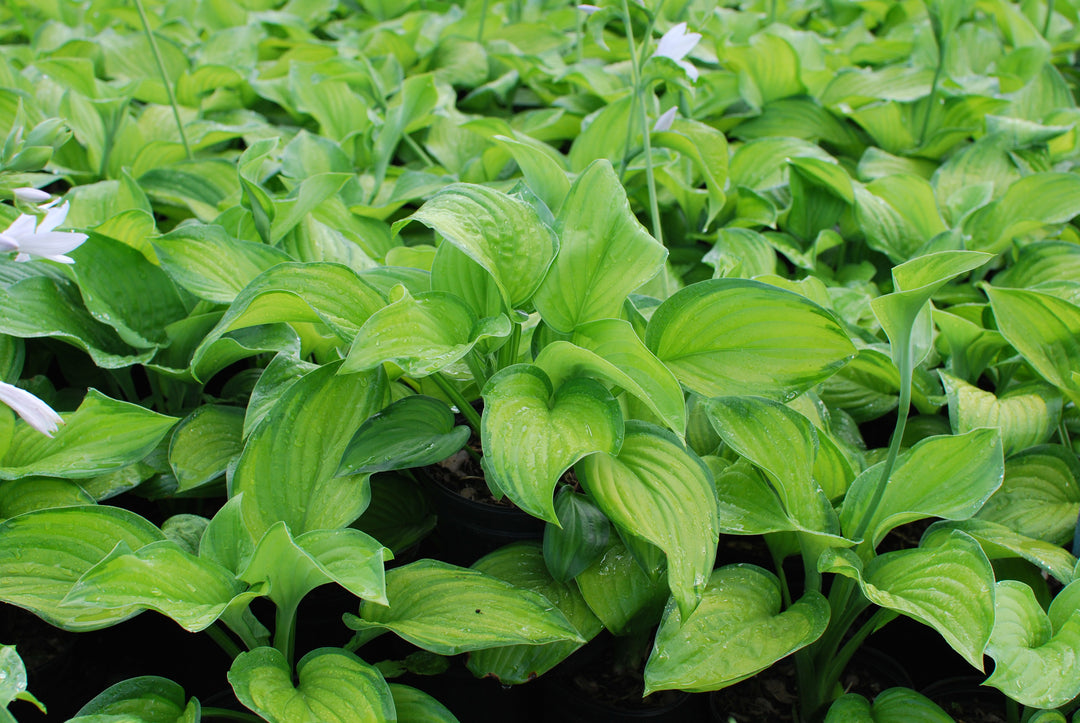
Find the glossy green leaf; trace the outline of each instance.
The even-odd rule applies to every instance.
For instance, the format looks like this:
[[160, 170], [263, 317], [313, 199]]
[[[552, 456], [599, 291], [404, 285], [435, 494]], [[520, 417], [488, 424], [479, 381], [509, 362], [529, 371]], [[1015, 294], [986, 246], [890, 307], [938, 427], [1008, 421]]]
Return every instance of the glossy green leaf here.
[[336, 478], [339, 462], [353, 435], [363, 422], [383, 406], [386, 381], [381, 371], [337, 376], [339, 364], [327, 364], [309, 373], [286, 390], [249, 437], [231, 479], [231, 494], [244, 493], [244, 511], [247, 522], [256, 538], [277, 521], [284, 521], [295, 534], [347, 525], [363, 512], [369, 497], [365, 474]]
[[311, 651], [296, 664], [297, 682], [294, 686], [292, 670], [282, 654], [274, 648], [263, 647], [238, 655], [229, 671], [228, 678], [237, 697], [244, 705], [271, 723], [381, 723], [398, 719], [389, 687], [378, 670], [345, 650], [333, 648], [321, 648]]
[[1021, 248], [1014, 263], [993, 276], [994, 287], [1029, 288], [1045, 282], [1075, 280], [1080, 278], [1080, 244], [1062, 241], [1042, 241], [1032, 243]]
[[586, 457], [576, 470], [591, 497], [612, 522], [665, 551], [668, 563], [668, 584], [681, 609], [688, 616], [698, 604], [715, 561], [715, 552], [719, 534], [716, 501], [711, 472], [697, 456], [685, 448], [679, 439], [666, 430], [636, 420], [627, 422], [625, 439], [617, 454], [596, 454]]
[[708, 412], [715, 429], [728, 446], [765, 471], [785, 513], [803, 529], [832, 536], [839, 536], [840, 525], [827, 496], [813, 476], [814, 462], [818, 446], [818, 434], [810, 421], [801, 414], [783, 404], [759, 397], [721, 397], [710, 401]]
[[448, 292], [467, 304], [477, 318], [496, 317], [503, 313], [504, 306], [500, 289], [495, 280], [482, 266], [453, 244], [440, 244], [432, 263], [430, 280], [433, 291]]
[[546, 524], [543, 539], [543, 556], [548, 571], [555, 580], [562, 583], [570, 581], [595, 561], [607, 548], [611, 533], [611, 527], [604, 513], [586, 496], [573, 491], [568, 485], [557, 490], [554, 506], [560, 525]]
[[410, 221], [418, 221], [435, 230], [448, 242], [456, 246], [490, 273], [497, 283], [507, 307], [516, 308], [528, 300], [540, 285], [559, 248], [559, 240], [529, 204], [517, 198], [483, 186], [468, 184], [454, 184], [445, 188], [430, 199], [413, 215], [395, 224], [395, 230]]
[[198, 632], [212, 625], [230, 605], [244, 606], [265, 591], [255, 589], [245, 592], [247, 586], [237, 580], [230, 571], [210, 560], [197, 557], [183, 550], [171, 539], [148, 544], [134, 551], [125, 543], [119, 543], [111, 553], [83, 574], [60, 604], [116, 610], [129, 610], [132, 606], [155, 610], [171, 618], [189, 632]]
[[96, 606], [68, 606], [60, 603], [83, 574], [103, 559], [122, 541], [132, 550], [165, 538], [160, 530], [134, 513], [115, 507], [93, 505], [44, 510], [25, 514], [0, 523], [0, 572], [5, 582], [0, 591], [0, 600], [30, 610], [55, 626], [74, 631], [100, 629], [131, 617], [140, 610], [136, 605], [115, 609], [103, 609]]
[[[534, 591], [553, 603], [586, 640], [590, 640], [602, 630], [602, 624], [590, 610], [574, 582], [558, 582], [549, 575], [540, 546], [533, 543], [517, 543], [500, 548], [477, 561], [473, 568], [523, 589]], [[582, 646], [574, 640], [536, 645], [518, 645], [495, 648], [488, 648], [470, 653], [467, 666], [478, 677], [494, 677], [504, 685], [525, 683], [545, 673]]]
[[592, 611], [613, 634], [620, 635], [631, 631], [640, 624], [651, 629], [671, 594], [664, 578], [654, 579], [638, 564], [630, 550], [618, 536], [613, 536], [606, 550], [585, 570], [577, 576], [576, 580], [583, 597]]
[[856, 353], [846, 333], [828, 312], [802, 296], [758, 282], [738, 279], [718, 279], [694, 284], [674, 294], [656, 309], [646, 330], [645, 341], [649, 349], [669, 367], [679, 381], [693, 391], [709, 397], [736, 394], [755, 394], [780, 399], [793, 397], [827, 378]]
[[1014, 182], [1000, 199], [972, 214], [964, 223], [964, 232], [974, 238], [974, 248], [996, 254], [1003, 252], [1015, 238], [1042, 230], [1048, 226], [1066, 223], [1080, 213], [1080, 178], [1070, 173], [1045, 172], [1028, 175]]
[[0, 482], [0, 519], [4, 519], [28, 512], [52, 508], [96, 504], [96, 499], [75, 482], [63, 479], [40, 477], [25, 477], [20, 479]]
[[[560, 242], [558, 256], [532, 298], [544, 321], [558, 331], [568, 332], [584, 322], [618, 317], [626, 296], [659, 272], [667, 255], [665, 248], [648, 234], [632, 213], [623, 187], [609, 162], [599, 161], [590, 165], [575, 181], [556, 221], [555, 229]], [[597, 197], [605, 199], [603, 205], [594, 203]]]
[[997, 617], [986, 653], [996, 661], [994, 671], [985, 684], [999, 689], [1022, 705], [1038, 708], [1054, 708], [1065, 704], [1080, 694], [1080, 675], [1077, 670], [1078, 660], [1076, 652], [1080, 647], [1080, 617], [1075, 612], [1059, 618], [1059, 623], [1055, 626], [1036, 600], [1030, 588], [1016, 581], [1004, 580], [997, 583], [995, 613]]
[[934, 308], [932, 312], [933, 321], [941, 333], [939, 339], [943, 338], [947, 345], [950, 371], [956, 376], [970, 382], [974, 382], [1008, 344], [998, 331], [988, 329], [961, 316]]
[[823, 554], [818, 564], [819, 571], [836, 573], [858, 581], [863, 594], [876, 605], [905, 615], [932, 627], [942, 635], [952, 648], [978, 669], [982, 671], [982, 657], [994, 624], [994, 573], [989, 561], [977, 542], [966, 534], [955, 532], [936, 540], [924, 540], [919, 548], [886, 553], [874, 558], [864, 565], [854, 551], [831, 549]]
[[738, 564], [722, 567], [712, 573], [702, 602], [693, 614], [684, 619], [673, 601], [667, 605], [645, 672], [645, 693], [669, 688], [698, 692], [721, 689], [745, 679], [767, 668], [780, 659], [812, 643], [823, 633], [829, 620], [829, 606], [824, 597], [812, 590], [782, 612], [780, 583], [775, 575], [753, 565]]
[[393, 556], [382, 544], [361, 531], [350, 528], [315, 530], [294, 537], [285, 524], [280, 522], [272, 526], [261, 538], [237, 577], [250, 584], [268, 583], [268, 595], [280, 608], [293, 609], [308, 592], [326, 583], [337, 583], [358, 597], [386, 603], [386, 589], [384, 575], [384, 562]]
[[1001, 398], [944, 372], [940, 372], [949, 400], [950, 421], [954, 433], [962, 434], [979, 427], [995, 427], [1001, 431], [1004, 453], [1006, 457], [1026, 448], [1047, 442], [1056, 429], [1061, 416], [1061, 397], [1054, 387], [1039, 383], [1026, 384], [1011, 388]]
[[798, 530], [800, 526], [788, 516], [780, 497], [765, 477], [745, 459], [714, 472], [718, 508], [719, 529], [722, 533], [749, 535]]
[[889, 531], [902, 524], [927, 517], [942, 517], [948, 519], [966, 519], [974, 515], [1002, 483], [1004, 468], [1000, 435], [996, 429], [977, 429], [962, 435], [940, 436], [927, 438], [899, 456], [877, 507], [871, 512], [866, 509], [880, 480], [883, 461], [865, 470], [856, 478], [846, 496], [840, 514], [842, 530], [849, 531], [869, 512], [866, 538], [874, 549]]
[[505, 146], [514, 159], [521, 171], [529, 188], [538, 196], [553, 213], [558, 213], [571, 188], [571, 183], [564, 168], [546, 146], [538, 146], [535, 141], [529, 142], [519, 137], [512, 138], [496, 134], [493, 139]]
[[1045, 445], [1024, 450], [1006, 461], [1002, 486], [978, 512], [977, 518], [1005, 525], [1021, 534], [1056, 545], [1067, 545], [1073, 538], [1077, 519], [1080, 514], [1080, 465], [1075, 454], [1061, 446]]
[[1058, 298], [1037, 291], [1013, 289], [1004, 289], [986, 286], [985, 290], [990, 300], [999, 329], [1006, 339], [1041, 376], [1075, 400], [1080, 397], [1080, 386], [1073, 376], [1080, 372], [1080, 307]]
[[242, 451], [242, 434], [245, 410], [221, 405], [205, 405], [198, 408], [178, 424], [169, 445], [169, 462], [178, 483], [177, 492], [189, 490], [208, 483], [224, 475], [228, 466]]
[[730, 177], [732, 186], [743, 186], [758, 192], [784, 185], [788, 170], [786, 161], [792, 158], [803, 157], [816, 158], [827, 162], [835, 160], [830, 155], [815, 144], [794, 137], [770, 137], [750, 141], [739, 147], [730, 158]]
[[485, 403], [481, 428], [485, 472], [504, 493], [521, 508], [536, 517], [558, 525], [551, 497], [559, 477], [583, 456], [596, 452], [617, 453], [623, 442], [623, 419], [617, 403], [608, 391], [597, 381], [581, 377], [572, 378], [555, 391], [544, 371], [532, 365], [515, 365], [502, 370], [490, 379], [483, 391]]
[[386, 361], [394, 361], [408, 376], [419, 377], [426, 376], [460, 360], [481, 340], [492, 337], [507, 337], [511, 331], [511, 323], [505, 315], [478, 319], [470, 307], [459, 298], [448, 293], [435, 291], [413, 296], [401, 286], [392, 291], [392, 303], [371, 315], [356, 334], [342, 369], [343, 373], [372, 369]]
[[69, 414], [52, 440], [23, 423], [17, 423], [8, 449], [0, 460], [0, 479], [15, 479], [35, 475], [71, 478], [92, 477], [137, 462], [150, 453], [176, 422], [175, 418], [158, 414], [140, 406], [111, 399], [91, 389], [76, 412]]
[[46, 712], [45, 707], [31, 694], [27, 690], [27, 673], [26, 668], [15, 647], [10, 645], [0, 645], [0, 673], [4, 674], [0, 678], [0, 709], [9, 714], [9, 720], [14, 720], [6, 709], [9, 704], [15, 700], [25, 700], [37, 706], [42, 713]]
[[163, 267], [177, 284], [198, 297], [212, 302], [229, 304], [254, 279], [272, 266], [292, 260], [287, 254], [274, 247], [230, 237], [220, 225], [185, 225], [154, 240], [153, 244]]
[[676, 151], [691, 161], [704, 182], [709, 195], [710, 207], [709, 220], [723, 209], [726, 199], [727, 170], [729, 155], [729, 148], [725, 135], [709, 125], [693, 120], [676, 118], [673, 122], [670, 131], [656, 132], [651, 135], [652, 144], [660, 148], [669, 148]]
[[454, 415], [445, 403], [430, 397], [415, 395], [406, 397], [390, 405], [364, 422], [350, 441], [342, 458], [337, 475], [341, 476], [426, 466], [443, 460], [462, 448], [470, 436], [470, 429], [464, 425], [455, 425]]
[[401, 684], [391, 683], [389, 687], [392, 695], [399, 723], [458, 723], [458, 719], [442, 704], [431, 696], [415, 688]]
[[1040, 568], [1063, 584], [1072, 581], [1077, 559], [1062, 547], [1023, 535], [995, 522], [978, 519], [956, 521], [942, 521], [931, 526], [924, 535], [924, 541], [934, 541], [945, 537], [953, 530], [959, 530], [973, 537], [982, 547], [988, 558], [993, 559], [1021, 558]]
[[520, 588], [479, 571], [458, 567], [432, 560], [423, 560], [390, 570], [386, 576], [388, 607], [365, 601], [360, 608], [359, 617], [346, 614], [345, 624], [363, 635], [389, 631], [426, 650], [443, 655], [508, 645], [525, 644], [535, 645], [563, 641], [585, 642], [577, 630], [549, 600], [538, 593]]
[[860, 694], [848, 693], [837, 699], [830, 707], [825, 719], [825, 723], [954, 723], [954, 719], [933, 701], [911, 689], [898, 687], [888, 689], [877, 695], [872, 704]]
[[702, 257], [702, 262], [714, 268], [713, 278], [724, 278], [729, 277], [748, 278], [775, 273], [777, 260], [775, 251], [764, 235], [750, 229], [732, 228], [724, 228], [717, 233], [715, 245]]
[[141, 723], [198, 723], [201, 716], [201, 707], [197, 698], [188, 700], [183, 688], [172, 680], [155, 676], [141, 676], [122, 681], [111, 686], [80, 708], [70, 723], [103, 723], [107, 721], [137, 721]]
[[668, 428], [680, 435], [684, 433], [686, 412], [682, 389], [672, 372], [650, 352], [628, 322], [614, 319], [606, 319], [579, 325], [566, 341], [557, 340], [544, 347], [536, 357], [535, 364], [547, 373], [556, 388], [566, 380], [579, 375], [593, 376], [631, 393], [661, 419]]

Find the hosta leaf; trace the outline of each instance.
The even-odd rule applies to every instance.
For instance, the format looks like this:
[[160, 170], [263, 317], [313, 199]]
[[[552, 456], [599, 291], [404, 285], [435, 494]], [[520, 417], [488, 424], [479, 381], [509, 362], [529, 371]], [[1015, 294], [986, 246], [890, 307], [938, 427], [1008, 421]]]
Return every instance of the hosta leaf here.
[[765, 477], [746, 460], [742, 460], [719, 471], [714, 472], [718, 503], [719, 528], [723, 533], [748, 535], [797, 530], [800, 526], [789, 517], [777, 493]]
[[247, 284], [272, 266], [292, 260], [287, 254], [274, 247], [230, 237], [220, 225], [186, 225], [154, 240], [154, 247], [161, 261], [162, 266], [175, 282], [199, 298], [218, 303], [230, 304]]
[[472, 309], [459, 298], [449, 293], [434, 291], [413, 296], [402, 287], [397, 287], [392, 294], [392, 303], [373, 314], [356, 334], [342, 369], [343, 373], [372, 369], [386, 361], [394, 361], [408, 376], [419, 377], [426, 376], [460, 360], [482, 339], [492, 337], [507, 337], [511, 331], [511, 323], [505, 315], [478, 319]]
[[639, 565], [631, 552], [619, 537], [613, 536], [606, 550], [584, 571], [577, 576], [576, 580], [583, 597], [592, 611], [613, 634], [620, 635], [630, 631], [639, 619], [647, 628], [652, 626], [670, 595], [668, 587], [662, 577], [655, 581]]
[[728, 143], [724, 134], [709, 125], [692, 120], [675, 119], [669, 131], [653, 133], [651, 138], [656, 147], [672, 148], [691, 161], [704, 182], [709, 195], [710, 205], [709, 220], [723, 209], [726, 198], [725, 191], [729, 153]]
[[75, 583], [84, 573], [103, 559], [122, 541], [134, 550], [164, 538], [160, 530], [134, 513], [115, 507], [94, 505], [37, 511], [18, 516], [0, 524], [0, 572], [5, 583], [0, 590], [0, 600], [30, 610], [55, 626], [74, 631], [99, 629], [127, 619], [140, 611], [136, 604], [118, 609], [103, 609], [96, 606], [78, 607], [60, 604]]
[[669, 688], [698, 692], [721, 689], [752, 676], [782, 658], [808, 645], [822, 635], [829, 620], [829, 607], [825, 597], [811, 590], [786, 610], [781, 611], [781, 589], [776, 576], [754, 565], [728, 565], [713, 572], [701, 603], [693, 614], [684, 619], [673, 601], [667, 605], [645, 672], [645, 693]]
[[944, 339], [947, 344], [950, 371], [956, 376], [970, 382], [975, 382], [999, 353], [1009, 345], [997, 330], [990, 330], [961, 316], [934, 308], [932, 312], [933, 321], [941, 333], [940, 339]]
[[750, 229], [734, 228], [725, 228], [718, 231], [716, 243], [702, 258], [702, 262], [714, 268], [713, 278], [723, 278], [727, 277], [748, 278], [775, 273], [777, 260], [775, 251], [764, 235]]
[[557, 491], [554, 506], [561, 526], [546, 524], [543, 539], [543, 556], [548, 571], [554, 579], [562, 583], [569, 582], [595, 561], [607, 548], [611, 533], [611, 527], [606, 516], [588, 497], [574, 491], [567, 485]]
[[228, 464], [241, 453], [244, 410], [220, 405], [202, 405], [177, 426], [169, 445], [169, 463], [179, 484], [177, 492], [185, 491], [208, 483], [225, 474]]
[[683, 613], [689, 615], [697, 605], [715, 561], [716, 544], [719, 536], [716, 501], [711, 472], [697, 456], [685, 448], [679, 439], [669, 432], [653, 425], [634, 420], [626, 423], [626, 435], [619, 453], [596, 454], [586, 457], [577, 469], [587, 491], [612, 522], [663, 550], [667, 554], [669, 586]]
[[1003, 485], [978, 512], [977, 517], [1004, 525], [1021, 534], [1057, 545], [1067, 545], [1073, 538], [1077, 519], [1080, 514], [1080, 465], [1075, 454], [1061, 446], [1045, 445], [1024, 450], [1005, 462]]
[[137, 721], [141, 723], [197, 723], [201, 716], [201, 707], [197, 698], [188, 700], [182, 687], [171, 680], [155, 676], [142, 676], [122, 681], [111, 686], [80, 708], [69, 723], [103, 723], [107, 721]]
[[400, 684], [391, 683], [389, 686], [397, 713], [399, 723], [408, 723], [412, 721], [419, 723], [459, 723], [457, 718], [441, 703], [431, 696], [415, 688]]
[[548, 374], [554, 386], [558, 387], [567, 379], [581, 375], [594, 376], [632, 394], [661, 419], [668, 428], [680, 435], [685, 431], [685, 406], [682, 389], [673, 374], [648, 349], [628, 322], [614, 319], [606, 319], [582, 324], [576, 328], [567, 341], [555, 341], [543, 348], [536, 358], [535, 364]]
[[361, 606], [359, 616], [345, 615], [345, 624], [363, 636], [389, 630], [421, 648], [442, 655], [515, 644], [539, 644], [563, 641], [585, 642], [577, 630], [549, 600], [536, 592], [522, 589], [479, 571], [458, 567], [432, 560], [422, 560], [390, 571], [386, 576], [388, 607], [365, 601]]
[[299, 684], [294, 685], [292, 671], [283, 654], [274, 648], [262, 647], [240, 654], [234, 661], [227, 676], [238, 700], [271, 723], [380, 723], [397, 720], [391, 691], [379, 670], [345, 650], [330, 648], [316, 649], [304, 656], [297, 664], [296, 675]]
[[571, 188], [571, 183], [564, 168], [549, 152], [538, 147], [534, 142], [526, 142], [518, 138], [496, 135], [494, 139], [506, 147], [518, 165], [529, 187], [554, 213], [558, 213]]
[[1035, 708], [1054, 708], [1065, 704], [1080, 694], [1080, 675], [1077, 652], [1080, 648], [1080, 617], [1075, 612], [1059, 618], [1060, 623], [1055, 627], [1026, 584], [1010, 580], [997, 582], [995, 613], [997, 617], [986, 653], [996, 661], [994, 671], [984, 684], [997, 688], [1021, 704]]
[[80, 298], [70, 286], [62, 286], [55, 280], [40, 276], [25, 279], [0, 290], [0, 305], [5, 311], [0, 317], [0, 332], [26, 338], [52, 337], [60, 339], [87, 352], [97, 366], [107, 369], [117, 369], [149, 361], [156, 349], [137, 350], [126, 343], [112, 327], [98, 321], [87, 311]]
[[1058, 298], [1036, 291], [987, 287], [984, 288], [990, 300], [999, 329], [1006, 339], [1040, 375], [1070, 396], [1074, 401], [1080, 397], [1080, 386], [1072, 376], [1080, 371], [1080, 307]]
[[458, 247], [491, 274], [501, 290], [504, 302], [508, 308], [517, 308], [526, 302], [538, 288], [559, 249], [559, 240], [529, 204], [517, 198], [483, 186], [468, 184], [453, 184], [440, 191], [411, 216], [394, 224], [395, 231], [410, 221], [418, 221], [438, 232], [446, 241]]
[[804, 157], [816, 158], [827, 162], [836, 160], [817, 145], [797, 138], [785, 137], [770, 137], [751, 141], [740, 146], [731, 157], [730, 168], [730, 177], [732, 186], [742, 186], [759, 192], [783, 185], [788, 171], [786, 162], [791, 158]]
[[445, 403], [431, 397], [413, 395], [395, 402], [364, 422], [350, 441], [341, 461], [337, 475], [369, 473], [429, 465], [445, 459], [462, 448], [470, 437], [470, 429], [464, 425], [455, 426], [453, 413]]
[[27, 673], [25, 665], [16, 650], [15, 646], [5, 645], [0, 645], [0, 692], [0, 720], [6, 712], [8, 716], [7, 721], [14, 721], [6, 707], [15, 700], [25, 700], [37, 706], [42, 713], [46, 712], [44, 706], [31, 694], [27, 690]]
[[381, 370], [362, 374], [335, 375], [340, 364], [328, 364], [310, 372], [286, 390], [249, 437], [231, 480], [231, 494], [244, 493], [244, 510], [247, 523], [256, 538], [277, 521], [285, 521], [294, 534], [347, 525], [363, 512], [369, 497], [365, 475], [335, 477], [340, 459], [354, 433], [365, 420], [382, 407], [386, 382]]
[[[590, 610], [575, 584], [558, 582], [548, 573], [540, 546], [533, 543], [519, 543], [503, 547], [477, 561], [473, 568], [523, 589], [535, 591], [553, 603], [586, 640], [590, 640], [602, 630], [602, 624]], [[478, 677], [494, 677], [503, 684], [519, 684], [527, 682], [548, 671], [580, 647], [582, 643], [566, 641], [535, 645], [518, 645], [474, 651], [468, 658], [468, 668]]]
[[1043, 283], [1054, 281], [1074, 281], [1080, 279], [1080, 246], [1075, 243], [1060, 241], [1044, 241], [1028, 244], [1021, 249], [1014, 264], [1003, 270], [993, 277], [994, 287], [1027, 288]]
[[[667, 254], [666, 249], [648, 234], [632, 213], [621, 183], [608, 161], [597, 161], [590, 165], [575, 181], [557, 219], [555, 228], [560, 242], [558, 256], [532, 298], [544, 321], [558, 331], [568, 332], [584, 322], [618, 317], [627, 295], [660, 272]], [[603, 204], [595, 204], [596, 197], [605, 199]]]
[[926, 517], [941, 517], [949, 519], [966, 519], [974, 515], [1001, 484], [1004, 472], [1000, 435], [996, 429], [977, 429], [962, 435], [938, 436], [925, 439], [898, 457], [879, 503], [873, 511], [866, 510], [880, 481], [883, 462], [873, 465], [861, 473], [851, 485], [840, 512], [841, 528], [850, 532], [866, 514], [872, 515], [865, 531], [871, 547], [875, 548], [889, 531], [902, 524]]
[[1076, 558], [1063, 548], [1049, 543], [1020, 534], [1002, 525], [989, 521], [977, 519], [955, 521], [942, 521], [931, 526], [924, 535], [924, 541], [934, 541], [946, 536], [953, 530], [959, 530], [969, 535], [979, 542], [988, 558], [997, 559], [1018, 557], [1026, 560], [1054, 577], [1064, 585], [1073, 580], [1073, 572], [1077, 562]]
[[829, 500], [813, 476], [814, 461], [818, 446], [818, 435], [811, 422], [799, 412], [777, 402], [758, 397], [722, 397], [709, 401], [708, 410], [715, 429], [727, 445], [765, 471], [788, 516], [804, 529], [835, 536], [839, 536], [840, 526]]
[[326, 583], [335, 582], [359, 597], [385, 603], [384, 561], [392, 557], [389, 551], [369, 535], [351, 528], [315, 530], [293, 537], [285, 523], [278, 522], [262, 536], [238, 577], [251, 585], [266, 581], [269, 585], [268, 595], [280, 608], [293, 609], [308, 592]]
[[95, 504], [96, 500], [77, 483], [64, 479], [28, 477], [16, 480], [0, 482], [0, 520], [12, 517], [28, 512], [53, 508]]
[[825, 551], [818, 563], [819, 571], [840, 574], [858, 581], [863, 594], [876, 605], [904, 614], [937, 630], [953, 648], [975, 667], [982, 670], [982, 657], [994, 624], [994, 573], [989, 561], [976, 541], [965, 534], [956, 531], [943, 539], [923, 542], [919, 548], [887, 553], [874, 558], [864, 566], [854, 551], [832, 549]]
[[890, 688], [877, 695], [872, 705], [866, 698], [856, 693], [848, 693], [837, 699], [830, 707], [825, 719], [825, 723], [954, 723], [954, 719], [931, 700], [913, 690], [906, 688]]
[[546, 374], [536, 366], [515, 365], [502, 370], [490, 379], [483, 391], [485, 403], [481, 431], [485, 471], [502, 491], [520, 507], [534, 516], [558, 525], [551, 497], [559, 477], [572, 465], [584, 456], [596, 452], [617, 453], [623, 442], [623, 419], [617, 403], [608, 391], [598, 381], [580, 377], [569, 380], [555, 393]]
[[645, 341], [650, 350], [671, 369], [679, 381], [693, 391], [708, 397], [738, 394], [755, 394], [779, 399], [791, 398], [829, 377], [856, 352], [846, 333], [827, 311], [802, 296], [757, 282], [739, 279], [718, 279], [694, 284], [675, 293], [655, 310], [646, 331]]
[[0, 459], [0, 479], [16, 479], [27, 476], [38, 475], [78, 479], [92, 477], [139, 461], [153, 450], [177, 420], [151, 411], [141, 406], [111, 399], [91, 389], [76, 412], [69, 414], [53, 439], [44, 436], [24, 423], [18, 423], [6, 452]]
[[452, 244], [441, 244], [435, 253], [431, 268], [430, 282], [433, 291], [447, 292], [468, 304], [477, 318], [498, 317], [502, 312], [504, 306], [500, 289], [491, 275], [478, 263], [465, 253]]
[[1080, 178], [1071, 173], [1056, 173], [1045, 172], [1026, 176], [1013, 183], [999, 200], [973, 213], [964, 223], [964, 233], [974, 239], [974, 248], [996, 254], [1003, 252], [1015, 237], [1040, 231], [1046, 226], [1066, 223], [1080, 213]]
[[1054, 432], [1060, 419], [1062, 402], [1060, 394], [1051, 386], [1039, 383], [1027, 384], [1011, 388], [1003, 395], [999, 397], [944, 372], [940, 372], [949, 400], [950, 422], [954, 433], [962, 434], [980, 427], [996, 427], [1001, 431], [1004, 455], [1008, 457], [1021, 450], [1046, 442]]
[[875, 180], [863, 189], [855, 189], [856, 218], [870, 246], [886, 254], [895, 262], [907, 261], [925, 242], [947, 229], [938, 212], [932, 186], [925, 180], [915, 175], [894, 175]]
[[324, 263], [283, 263], [272, 267], [252, 280], [235, 299], [223, 317], [194, 353], [192, 365], [196, 367], [213, 342], [228, 332], [248, 327], [279, 322], [324, 324], [344, 341], [350, 341], [369, 316], [385, 306], [385, 301], [375, 289], [367, 284], [351, 269], [343, 265]]
[[106, 557], [81, 576], [61, 604], [110, 609], [129, 609], [133, 606], [155, 610], [171, 618], [189, 632], [198, 632], [212, 625], [230, 605], [244, 606], [265, 591], [259, 590], [245, 591], [247, 586], [235, 578], [232, 572], [210, 560], [197, 557], [182, 550], [172, 539], [148, 544], [134, 551], [123, 541]]

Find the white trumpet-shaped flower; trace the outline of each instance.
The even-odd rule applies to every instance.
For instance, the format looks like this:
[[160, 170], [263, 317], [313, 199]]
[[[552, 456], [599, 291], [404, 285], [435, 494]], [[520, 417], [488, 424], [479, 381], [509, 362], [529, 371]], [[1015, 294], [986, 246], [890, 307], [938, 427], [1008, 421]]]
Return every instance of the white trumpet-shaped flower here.
[[673, 107], [664, 112], [657, 120], [653, 128], [653, 132], [662, 132], [670, 130], [670, 129], [677, 114], [678, 107]]
[[671, 59], [685, 71], [692, 81], [696, 81], [699, 74], [697, 68], [691, 63], [684, 59], [700, 41], [702, 36], [700, 33], [687, 33], [687, 23], [682, 22], [668, 30], [660, 39], [653, 57], [665, 57]]
[[65, 421], [48, 404], [29, 392], [13, 385], [0, 382], [0, 401], [9, 407], [34, 429], [50, 437], [58, 430], [58, 426]]
[[0, 232], [0, 252], [17, 251], [16, 261], [28, 261], [34, 258], [42, 258], [68, 264], [74, 263], [73, 259], [65, 255], [85, 242], [89, 236], [82, 233], [58, 231], [54, 230], [66, 219], [69, 208], [68, 202], [48, 209], [44, 218], [39, 221], [34, 215], [22, 214], [6, 229]]
[[49, 201], [51, 197], [49, 193], [30, 187], [18, 188], [13, 190], [13, 194], [16, 199], [23, 202], [31, 204], [39, 204]]
[[601, 8], [595, 5], [589, 4], [580, 4], [576, 6], [578, 10], [583, 11], [586, 15], [590, 15], [594, 13], [599, 11]]

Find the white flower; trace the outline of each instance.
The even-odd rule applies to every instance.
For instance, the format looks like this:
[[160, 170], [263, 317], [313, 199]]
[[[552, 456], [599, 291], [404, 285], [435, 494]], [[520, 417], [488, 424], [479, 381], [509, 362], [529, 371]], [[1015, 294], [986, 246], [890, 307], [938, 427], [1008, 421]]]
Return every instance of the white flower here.
[[583, 12], [587, 15], [590, 15], [600, 10], [601, 8], [597, 6], [589, 4], [581, 4], [577, 5], [577, 9]]
[[13, 193], [16, 200], [31, 204], [37, 204], [49, 201], [50, 197], [48, 193], [32, 187], [19, 188], [14, 189]]
[[51, 438], [58, 429], [58, 425], [63, 424], [64, 420], [50, 407], [44, 402], [29, 392], [18, 387], [0, 381], [0, 401], [12, 409], [33, 428]]
[[89, 238], [85, 233], [54, 231], [65, 219], [69, 209], [69, 203], [48, 209], [44, 218], [39, 223], [34, 215], [22, 214], [6, 229], [0, 233], [0, 251], [18, 251], [15, 261], [28, 261], [35, 257], [71, 264], [75, 261], [64, 254], [78, 247]]
[[677, 114], [677, 107], [674, 106], [663, 113], [657, 120], [653, 128], [653, 132], [663, 132], [670, 129]]
[[694, 65], [684, 59], [697, 44], [703, 36], [699, 33], [687, 33], [687, 23], [683, 22], [673, 27], [662, 36], [653, 57], [666, 57], [674, 61], [685, 71], [692, 81], [696, 81], [698, 77], [698, 71]]

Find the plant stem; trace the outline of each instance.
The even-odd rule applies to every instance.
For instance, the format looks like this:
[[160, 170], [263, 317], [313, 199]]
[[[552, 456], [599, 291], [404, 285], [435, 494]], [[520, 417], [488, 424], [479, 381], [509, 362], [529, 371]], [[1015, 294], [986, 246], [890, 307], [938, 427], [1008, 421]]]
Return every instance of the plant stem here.
[[256, 723], [262, 723], [263, 719], [249, 713], [222, 708], [214, 707], [202, 707], [201, 712], [203, 719], [213, 718], [217, 719]]
[[275, 630], [273, 640], [273, 646], [283, 654], [291, 671], [294, 664], [295, 647], [296, 616], [298, 600], [290, 605], [278, 605], [275, 620]]
[[450, 398], [476, 434], [480, 435], [481, 421], [480, 416], [460, 391], [438, 373], [430, 375], [433, 382]]
[[1064, 418], [1063, 417], [1058, 426], [1058, 431], [1060, 443], [1068, 449], [1072, 448], [1071, 438]]
[[408, 133], [402, 133], [405, 142], [410, 148], [420, 159], [424, 163], [426, 167], [431, 167], [435, 165], [434, 161], [428, 153], [424, 150], [422, 146], [415, 141]]
[[214, 642], [218, 644], [229, 657], [234, 659], [244, 651], [239, 647], [218, 623], [214, 623], [204, 631]]
[[186, 136], [172, 85], [167, 75], [163, 61], [154, 36], [152, 32], [141, 0], [134, 0], [143, 27], [148, 40], [171, 105], [174, 117], [188, 161], [193, 160], [193, 155]]
[[485, 25], [489, 7], [489, 0], [483, 0], [481, 11], [481, 15], [477, 35], [477, 43], [482, 44]]
[[931, 90], [922, 123], [919, 139], [920, 146], [925, 143], [926, 137], [931, 116], [935, 105], [937, 101], [940, 80], [946, 57], [946, 38], [944, 35], [938, 39], [939, 53], [938, 61], [933, 78]]
[[1052, 17], [1055, 9], [1055, 0], [1048, 0], [1047, 7], [1047, 11], [1044, 23], [1042, 34], [1045, 38], [1049, 39], [1049, 35]]
[[852, 636], [826, 666], [821, 682], [822, 689], [825, 693], [836, 684], [851, 658], [868, 636], [881, 626], [898, 617], [897, 612], [883, 608], [879, 608]]

